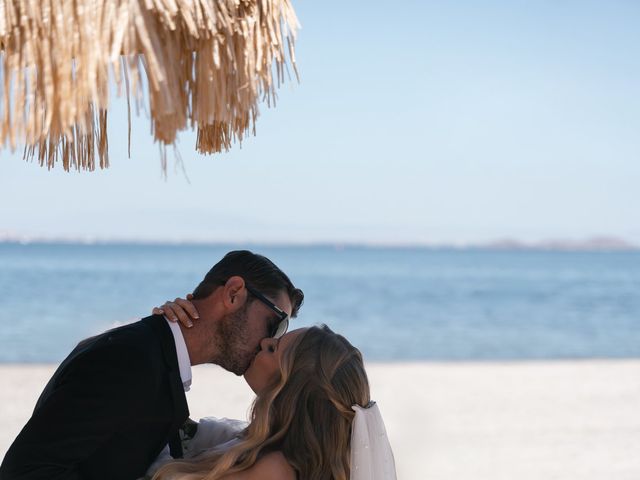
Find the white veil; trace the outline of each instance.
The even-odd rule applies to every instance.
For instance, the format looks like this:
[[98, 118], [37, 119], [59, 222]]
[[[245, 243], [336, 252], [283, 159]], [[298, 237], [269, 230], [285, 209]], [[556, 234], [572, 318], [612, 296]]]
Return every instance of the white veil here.
[[352, 425], [351, 448], [351, 471], [350, 480], [396, 480], [395, 462], [382, 417], [375, 402], [371, 402], [366, 408], [356, 405], [351, 407], [356, 413]]

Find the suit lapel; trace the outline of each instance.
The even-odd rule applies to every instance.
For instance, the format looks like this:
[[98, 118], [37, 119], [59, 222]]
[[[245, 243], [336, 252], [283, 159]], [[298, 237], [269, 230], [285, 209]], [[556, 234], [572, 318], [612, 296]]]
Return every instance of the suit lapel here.
[[155, 315], [142, 320], [147, 322], [156, 332], [161, 341], [161, 345], [167, 372], [174, 409], [174, 414], [170, 429], [172, 436], [185, 421], [189, 417], [189, 412], [183, 385], [182, 380], [180, 376], [174, 337], [163, 316]]

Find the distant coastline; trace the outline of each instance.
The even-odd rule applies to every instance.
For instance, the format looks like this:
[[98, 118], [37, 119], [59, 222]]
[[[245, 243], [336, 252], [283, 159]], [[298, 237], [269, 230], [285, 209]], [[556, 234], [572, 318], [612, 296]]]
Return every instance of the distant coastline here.
[[303, 242], [246, 241], [198, 240], [174, 240], [130, 239], [126, 238], [116, 239], [106, 239], [91, 237], [52, 237], [23, 235], [0, 231], [0, 244], [40, 245], [138, 245], [161, 246], [211, 246], [289, 248], [327, 248], [339, 250], [348, 248], [397, 249], [460, 250], [536, 251], [591, 252], [627, 252], [640, 251], [640, 245], [615, 236], [596, 236], [583, 239], [573, 239], [553, 238], [537, 241], [524, 241], [509, 237], [483, 242], [454, 243], [422, 242], [349, 242], [335, 241]]

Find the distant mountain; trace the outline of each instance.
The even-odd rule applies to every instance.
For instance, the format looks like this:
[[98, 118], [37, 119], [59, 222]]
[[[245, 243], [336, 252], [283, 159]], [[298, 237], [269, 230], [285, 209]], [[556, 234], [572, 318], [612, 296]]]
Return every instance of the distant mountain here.
[[[364, 247], [381, 248], [403, 248], [407, 247], [418, 248], [471, 250], [476, 249], [501, 250], [577, 251], [640, 251], [640, 245], [634, 244], [618, 237], [610, 236], [598, 236], [580, 240], [570, 239], [551, 239], [535, 242], [527, 242], [512, 238], [505, 238], [482, 243], [405, 243], [391, 244], [376, 242], [342, 242], [338, 240], [334, 242], [307, 242], [303, 243], [289, 242], [251, 242], [251, 245], [262, 246], [325, 246], [335, 248]], [[0, 230], [0, 243], [19, 243], [26, 244], [30, 243], [91, 244], [129, 244], [180, 245], [246, 245], [246, 242], [228, 242], [182, 241], [160, 240], [150, 241], [142, 239], [106, 239], [91, 237], [57, 237], [41, 235], [27, 235]]]

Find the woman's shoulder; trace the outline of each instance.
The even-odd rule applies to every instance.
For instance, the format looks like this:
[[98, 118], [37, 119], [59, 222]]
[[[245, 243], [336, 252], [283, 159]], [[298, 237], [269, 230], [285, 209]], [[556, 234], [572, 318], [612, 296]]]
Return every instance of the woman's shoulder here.
[[292, 466], [288, 462], [282, 452], [278, 451], [274, 451], [267, 454], [260, 458], [255, 464], [253, 468], [260, 471], [256, 471], [256, 478], [269, 479], [296, 480], [296, 473]]
[[250, 468], [242, 472], [243, 476], [238, 476], [236, 480], [296, 480], [297, 476], [295, 471], [280, 451], [274, 451], [263, 456]]

